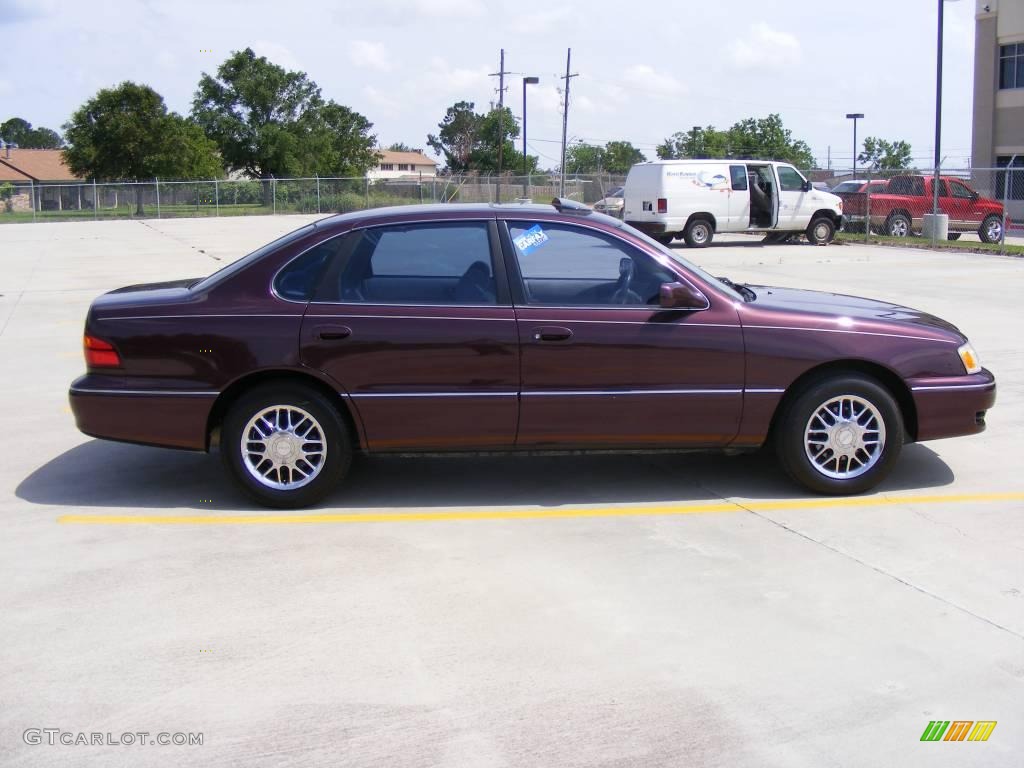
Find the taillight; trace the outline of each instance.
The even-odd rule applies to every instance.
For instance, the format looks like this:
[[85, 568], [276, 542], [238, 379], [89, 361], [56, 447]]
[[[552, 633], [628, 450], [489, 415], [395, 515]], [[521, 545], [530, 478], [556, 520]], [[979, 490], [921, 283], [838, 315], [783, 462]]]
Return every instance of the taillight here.
[[92, 367], [119, 367], [121, 363], [118, 353], [110, 343], [86, 334], [84, 337], [84, 353], [87, 366]]
[[658, 198], [657, 203], [657, 212], [660, 214], [667, 214], [667, 198]]

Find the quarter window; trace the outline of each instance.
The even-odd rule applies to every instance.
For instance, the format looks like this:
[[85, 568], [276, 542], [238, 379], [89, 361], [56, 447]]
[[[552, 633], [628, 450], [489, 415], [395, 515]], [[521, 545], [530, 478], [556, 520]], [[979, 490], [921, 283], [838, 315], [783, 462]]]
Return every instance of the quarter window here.
[[315, 288], [329, 263], [340, 252], [345, 236], [338, 236], [317, 245], [289, 263], [279, 272], [274, 282], [275, 292], [282, 298], [294, 301], [308, 301], [312, 299]]
[[409, 304], [496, 304], [496, 285], [492, 266], [488, 225], [484, 222], [454, 222], [407, 225], [373, 228], [362, 231], [334, 286], [328, 286], [317, 296], [318, 300], [364, 303]]
[[778, 173], [781, 191], [802, 191], [805, 181], [801, 175], [793, 168], [786, 166], [778, 166]]
[[646, 306], [659, 304], [659, 288], [663, 283], [677, 281], [678, 277], [647, 254], [605, 233], [556, 223], [516, 221], [508, 224], [526, 294], [526, 303], [561, 306], [596, 306], [609, 305]]

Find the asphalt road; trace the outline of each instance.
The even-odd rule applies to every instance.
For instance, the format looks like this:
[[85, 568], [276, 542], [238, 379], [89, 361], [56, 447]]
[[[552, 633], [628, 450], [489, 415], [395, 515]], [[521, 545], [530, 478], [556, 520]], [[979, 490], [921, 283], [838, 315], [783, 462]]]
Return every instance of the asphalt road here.
[[[875, 494], [839, 501], [809, 497], [782, 477], [769, 456], [630, 456], [362, 460], [348, 484], [309, 517], [291, 516], [251, 507], [229, 484], [216, 457], [105, 443], [77, 433], [67, 406], [66, 385], [81, 371], [80, 324], [94, 295], [122, 285], [205, 274], [310, 217], [259, 218], [0, 226], [0, 516], [0, 764], [23, 766], [808, 766], [1019, 766], [1024, 737], [1024, 489], [1020, 463], [1024, 430], [1024, 260], [864, 246], [766, 246], [739, 236], [687, 256], [734, 280], [833, 290], [893, 300], [936, 313], [963, 327], [1000, 383], [986, 434], [907, 447], [893, 475]], [[26, 728], [109, 734], [149, 732], [140, 745], [25, 744]], [[931, 720], [997, 720], [988, 742], [920, 742]], [[203, 745], [149, 745], [161, 733], [203, 733]]]

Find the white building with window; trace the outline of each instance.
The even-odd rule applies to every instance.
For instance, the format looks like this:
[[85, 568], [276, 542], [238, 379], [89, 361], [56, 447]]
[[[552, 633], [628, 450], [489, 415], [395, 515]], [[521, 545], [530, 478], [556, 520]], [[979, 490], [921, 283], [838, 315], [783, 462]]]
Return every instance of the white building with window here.
[[419, 150], [404, 152], [400, 151], [380, 150], [378, 154], [379, 159], [377, 165], [366, 173], [369, 179], [400, 179], [413, 180], [433, 178], [437, 175], [437, 163], [425, 155]]

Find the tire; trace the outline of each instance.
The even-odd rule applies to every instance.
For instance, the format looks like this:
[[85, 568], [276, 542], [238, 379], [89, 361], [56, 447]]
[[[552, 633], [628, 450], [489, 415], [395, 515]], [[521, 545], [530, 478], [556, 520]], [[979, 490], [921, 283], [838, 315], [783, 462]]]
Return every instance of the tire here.
[[[343, 418], [331, 402], [316, 390], [297, 384], [271, 384], [257, 387], [241, 396], [229, 409], [223, 421], [221, 436], [222, 458], [229, 473], [241, 490], [258, 503], [275, 508], [295, 509], [310, 505], [322, 499], [345, 477], [351, 465], [353, 450], [352, 438]], [[259, 462], [258, 446], [275, 460], [266, 458]], [[248, 436], [247, 445], [254, 450], [243, 454], [242, 439]]]
[[819, 216], [811, 221], [805, 233], [809, 242], [813, 244], [822, 246], [827, 245], [834, 239], [836, 231], [835, 225], [831, 218], [824, 216]]
[[912, 234], [912, 223], [909, 217], [902, 213], [894, 213], [888, 217], [885, 223], [885, 235], [892, 237], [906, 237]]
[[682, 236], [689, 247], [704, 247], [711, 243], [714, 235], [714, 229], [710, 221], [704, 218], [693, 218], [687, 223]]
[[[773, 429], [776, 453], [783, 468], [796, 482], [817, 493], [832, 495], [858, 494], [867, 491], [883, 480], [896, 462], [904, 441], [904, 425], [901, 412], [891, 393], [876, 380], [860, 374], [845, 373], [813, 381], [786, 401]], [[847, 440], [853, 440], [844, 453], [833, 449], [845, 447]], [[868, 428], [861, 433], [853, 424]]]
[[665, 234], [661, 235], [652, 235], [652, 239], [653, 239], [660, 244], [666, 246], [670, 245], [674, 238], [674, 236], [670, 234]]
[[952, 232], [947, 234], [947, 239], [950, 241], [955, 241], [960, 239], [962, 233], [956, 232]]
[[983, 243], [999, 243], [1002, 236], [1002, 231], [1003, 225], [1001, 216], [991, 215], [984, 219], [978, 231], [979, 236]]

